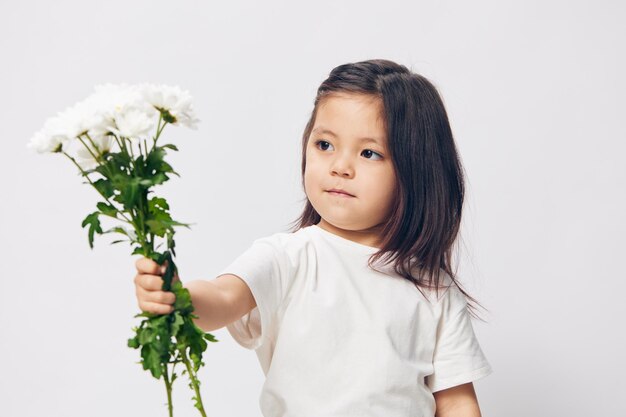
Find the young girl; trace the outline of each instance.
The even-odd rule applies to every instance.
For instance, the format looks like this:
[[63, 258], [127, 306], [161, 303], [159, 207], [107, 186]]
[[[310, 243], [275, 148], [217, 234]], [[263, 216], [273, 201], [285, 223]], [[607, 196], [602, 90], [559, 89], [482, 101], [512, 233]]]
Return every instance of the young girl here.
[[[389, 60], [371, 60], [337, 66], [318, 89], [312, 114], [302, 137], [302, 172], [307, 204], [294, 229], [258, 239], [213, 280], [198, 280], [187, 283], [198, 318], [195, 323], [206, 332], [225, 327], [242, 347], [255, 350], [266, 377], [259, 400], [264, 417], [328, 417], [333, 416], [420, 417], [480, 417], [480, 412], [472, 382], [493, 372], [473, 332], [467, 299], [474, 301], [457, 283], [451, 265], [451, 251], [459, 230], [464, 193], [462, 169], [444, 106], [435, 87], [425, 78]], [[170, 313], [175, 295], [161, 291], [161, 271], [154, 261], [141, 257], [136, 263], [136, 292], [140, 309], [159, 314]]]

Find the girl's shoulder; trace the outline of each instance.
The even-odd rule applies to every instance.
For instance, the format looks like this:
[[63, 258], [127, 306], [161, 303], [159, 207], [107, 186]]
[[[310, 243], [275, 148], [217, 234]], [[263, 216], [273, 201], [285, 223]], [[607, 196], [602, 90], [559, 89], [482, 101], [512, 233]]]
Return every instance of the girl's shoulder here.
[[[457, 279], [453, 280], [447, 272], [441, 270], [442, 277], [440, 280], [438, 295], [433, 295], [433, 300], [440, 311], [454, 311], [458, 312], [462, 310], [466, 309], [467, 303], [466, 297], [461, 290]], [[437, 291], [433, 290], [433, 294], [437, 294]]]
[[426, 295], [430, 302], [436, 305], [449, 304], [451, 297], [453, 302], [459, 302], [458, 297], [461, 293], [458, 286], [446, 271], [440, 268], [440, 271], [438, 287], [429, 287], [425, 288]]
[[293, 232], [288, 232], [282, 231], [258, 238], [253, 241], [253, 245], [267, 245], [271, 246], [279, 257], [287, 257], [292, 258], [297, 257], [300, 253], [305, 252], [311, 241], [310, 235], [306, 232], [306, 227]]
[[272, 234], [257, 238], [255, 242], [259, 241], [264, 242], [270, 243], [276, 245], [285, 245], [303, 243], [309, 240], [309, 236], [305, 231], [306, 228], [302, 228], [294, 232], [290, 232], [284, 231], [272, 233]]

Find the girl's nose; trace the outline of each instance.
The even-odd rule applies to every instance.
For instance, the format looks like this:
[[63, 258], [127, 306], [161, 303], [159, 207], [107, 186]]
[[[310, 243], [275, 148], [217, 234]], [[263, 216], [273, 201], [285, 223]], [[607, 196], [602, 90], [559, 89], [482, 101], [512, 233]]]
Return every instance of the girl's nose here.
[[350, 178], [354, 176], [354, 170], [352, 167], [352, 163], [346, 158], [337, 157], [333, 162], [331, 168], [331, 173], [334, 175], [346, 176]]

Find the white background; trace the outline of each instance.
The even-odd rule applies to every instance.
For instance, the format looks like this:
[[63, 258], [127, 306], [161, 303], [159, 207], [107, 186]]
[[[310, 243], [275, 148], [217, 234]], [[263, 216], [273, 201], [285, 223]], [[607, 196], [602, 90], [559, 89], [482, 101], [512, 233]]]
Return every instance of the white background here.
[[[195, 223], [191, 229], [176, 229], [177, 259], [182, 280], [210, 279], [259, 237], [285, 230], [301, 211], [304, 196], [299, 178], [301, 137], [318, 86], [336, 65], [374, 58], [392, 59], [430, 78], [444, 98], [466, 173], [468, 190], [460, 251], [460, 279], [488, 310], [485, 323], [475, 321], [475, 330], [495, 373], [475, 383], [483, 416], [577, 416], [624, 415], [624, 281], [625, 185], [626, 6], [620, 1], [349, 1], [180, 2], [111, 0], [107, 1], [0, 2], [0, 179], [1, 183], [0, 296], [0, 416], [167, 416], [165, 387], [137, 364], [139, 352], [126, 346], [138, 309], [134, 292], [135, 258], [127, 245], [110, 245], [114, 235], [97, 236], [92, 251], [80, 223], [99, 200], [94, 188], [84, 185], [74, 166], [63, 156], [30, 153], [25, 144], [46, 119], [87, 96], [96, 83], [151, 82], [178, 85], [191, 92], [200, 122], [198, 131], [168, 127], [163, 136], [181, 149], [167, 157], [179, 175], [156, 191], [168, 199], [174, 219]], [[260, 416], [258, 398], [264, 378], [255, 354], [236, 344], [225, 328], [212, 333], [221, 341], [209, 346], [201, 372], [202, 394], [209, 416]], [[184, 377], [174, 387], [175, 416], [197, 415]]]

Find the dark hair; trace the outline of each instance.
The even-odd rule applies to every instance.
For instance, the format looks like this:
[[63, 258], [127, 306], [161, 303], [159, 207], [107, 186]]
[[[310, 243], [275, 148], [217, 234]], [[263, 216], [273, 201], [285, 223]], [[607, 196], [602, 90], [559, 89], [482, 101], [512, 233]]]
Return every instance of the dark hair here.
[[[414, 284], [421, 293], [420, 287], [439, 290], [441, 269], [448, 274], [452, 281], [470, 301], [481, 305], [461, 288], [451, 267], [452, 249], [459, 231], [464, 197], [464, 179], [463, 170], [443, 102], [435, 87], [424, 77], [393, 61], [381, 59], [374, 59], [355, 63], [349, 63], [335, 67], [318, 88], [312, 113], [303, 133], [301, 171], [304, 188], [307, 142], [314, 124], [320, 103], [330, 95], [344, 93], [369, 95], [382, 101], [389, 150], [398, 182], [394, 197], [395, 201], [389, 218], [383, 225], [381, 250], [371, 256], [369, 265], [384, 256], [387, 264], [393, 260], [394, 271]], [[306, 196], [305, 206], [292, 231], [318, 223], [321, 218]], [[468, 309], [470, 313], [477, 308], [468, 301]]]

